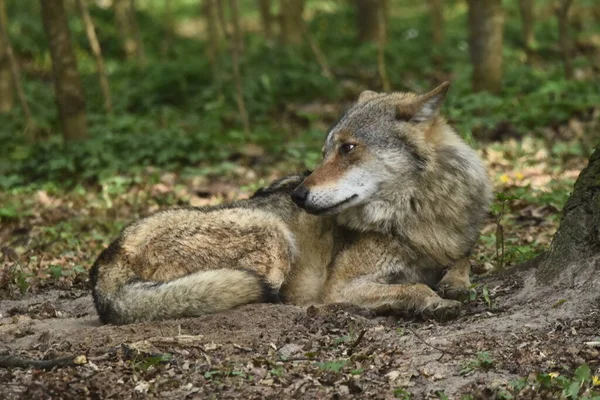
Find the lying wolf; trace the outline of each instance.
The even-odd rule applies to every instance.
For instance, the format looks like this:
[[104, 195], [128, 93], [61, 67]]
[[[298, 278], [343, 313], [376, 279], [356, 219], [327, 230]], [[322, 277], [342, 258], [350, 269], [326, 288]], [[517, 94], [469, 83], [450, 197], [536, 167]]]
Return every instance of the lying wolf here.
[[224, 311], [247, 303], [280, 301], [298, 305], [337, 303], [350, 303], [382, 313], [419, 314], [442, 320], [456, 316], [461, 305], [458, 301], [440, 297], [433, 288], [447, 297], [468, 289], [470, 264], [467, 258], [477, 239], [491, 200], [491, 186], [484, 166], [477, 154], [458, 137], [439, 112], [449, 84], [445, 83], [427, 94], [402, 93], [382, 94], [366, 91], [328, 133], [323, 149], [323, 161], [312, 173], [289, 176], [256, 193], [252, 198], [218, 206], [166, 210], [133, 223], [99, 256], [91, 271], [94, 302], [102, 322], [116, 324], [196, 316]]

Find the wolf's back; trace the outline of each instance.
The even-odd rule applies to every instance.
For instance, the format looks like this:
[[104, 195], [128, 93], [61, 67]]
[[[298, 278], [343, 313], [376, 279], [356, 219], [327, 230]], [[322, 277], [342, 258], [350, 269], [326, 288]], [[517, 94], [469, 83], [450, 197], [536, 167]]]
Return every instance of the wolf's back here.
[[227, 268], [200, 271], [166, 282], [158, 282], [146, 281], [136, 278], [136, 274], [122, 258], [119, 239], [102, 253], [92, 268], [90, 275], [94, 302], [101, 321], [112, 324], [126, 324], [135, 322], [199, 316], [224, 311], [245, 304], [259, 302], [272, 302], [277, 300], [277, 293], [265, 280], [251, 270]]

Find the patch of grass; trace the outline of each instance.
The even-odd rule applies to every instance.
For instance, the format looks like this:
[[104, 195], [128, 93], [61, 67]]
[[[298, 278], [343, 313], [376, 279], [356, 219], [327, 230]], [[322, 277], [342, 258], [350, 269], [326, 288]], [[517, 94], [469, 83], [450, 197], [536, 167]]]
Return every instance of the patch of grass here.
[[320, 369], [324, 371], [329, 371], [333, 372], [338, 373], [346, 366], [347, 362], [346, 360], [339, 360], [341, 361], [336, 361], [318, 362], [314, 364]]
[[462, 376], [471, 374], [474, 370], [488, 370], [494, 367], [495, 363], [494, 359], [490, 356], [489, 352], [479, 352], [476, 357], [476, 358], [466, 362], [460, 372]]
[[396, 398], [404, 400], [409, 400], [412, 398], [412, 394], [407, 390], [403, 388], [398, 388], [393, 391], [394, 398]]

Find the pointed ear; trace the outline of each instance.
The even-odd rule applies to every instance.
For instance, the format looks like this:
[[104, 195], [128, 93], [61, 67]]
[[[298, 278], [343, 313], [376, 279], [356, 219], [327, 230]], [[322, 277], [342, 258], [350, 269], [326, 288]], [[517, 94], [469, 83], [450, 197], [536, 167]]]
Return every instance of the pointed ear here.
[[436, 88], [429, 92], [420, 96], [417, 100], [417, 110], [411, 120], [413, 122], [423, 122], [431, 120], [437, 116], [445, 98], [447, 92], [450, 86], [450, 82], [444, 82]]
[[368, 101], [378, 96], [378, 93], [373, 91], [367, 90], [365, 91], [363, 91], [359, 96], [358, 100], [358, 104], [360, 104]]

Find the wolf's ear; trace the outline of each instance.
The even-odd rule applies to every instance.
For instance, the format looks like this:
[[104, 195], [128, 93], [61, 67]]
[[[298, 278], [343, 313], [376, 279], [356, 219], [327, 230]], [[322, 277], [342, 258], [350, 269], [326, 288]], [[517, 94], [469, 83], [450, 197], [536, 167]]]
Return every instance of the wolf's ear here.
[[360, 104], [368, 101], [378, 96], [378, 93], [370, 90], [365, 90], [367, 91], [363, 91], [359, 96], [358, 100], [358, 104]]
[[444, 82], [436, 88], [429, 92], [420, 96], [417, 100], [417, 110], [411, 120], [413, 122], [424, 122], [435, 118], [438, 114], [447, 92], [450, 86], [450, 82]]

